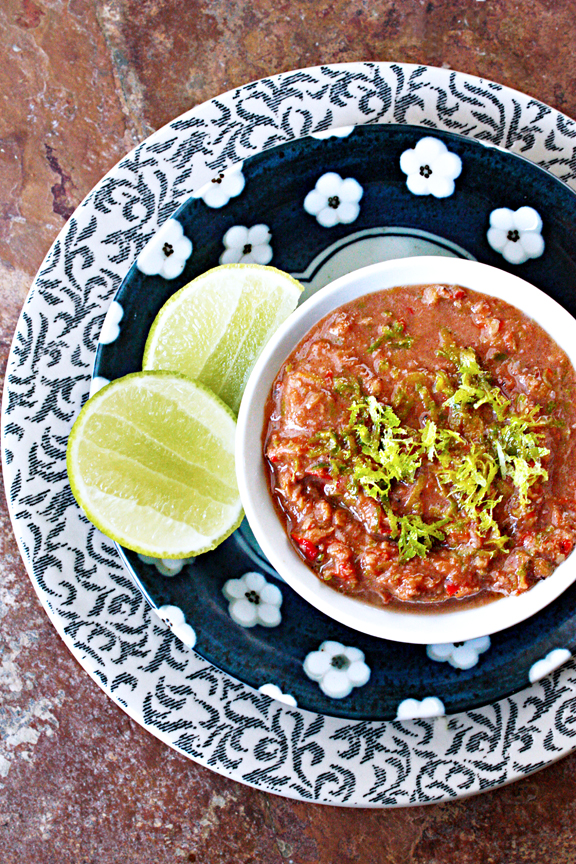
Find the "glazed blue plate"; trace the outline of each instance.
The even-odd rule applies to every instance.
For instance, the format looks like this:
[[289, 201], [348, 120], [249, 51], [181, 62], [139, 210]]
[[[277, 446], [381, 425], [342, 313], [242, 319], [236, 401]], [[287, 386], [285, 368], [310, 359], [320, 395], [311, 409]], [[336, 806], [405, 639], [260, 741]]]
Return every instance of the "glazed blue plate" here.
[[[93, 377], [111, 380], [140, 369], [148, 330], [160, 308], [172, 294], [195, 277], [220, 263], [224, 234], [232, 227], [265, 224], [270, 232], [271, 264], [294, 275], [305, 285], [304, 297], [346, 272], [380, 260], [413, 255], [444, 255], [471, 258], [515, 273], [552, 296], [572, 314], [576, 315], [576, 196], [563, 182], [521, 157], [474, 140], [434, 130], [431, 135], [461, 160], [462, 169], [452, 193], [442, 198], [411, 193], [399, 159], [423, 137], [421, 127], [378, 125], [358, 127], [327, 138], [308, 137], [264, 151], [241, 164], [245, 187], [220, 207], [209, 206], [202, 197], [192, 197], [174, 215], [194, 248], [177, 278], [145, 274], [134, 263], [115, 298], [123, 311], [117, 338], [99, 346]], [[408, 698], [438, 697], [449, 714], [494, 702], [527, 686], [532, 666], [554, 649], [576, 649], [576, 585], [532, 619], [495, 635], [472, 667], [464, 670], [429, 658], [426, 647], [380, 640], [348, 629], [307, 604], [274, 574], [245, 523], [215, 551], [199, 556], [170, 578], [129, 550], [120, 550], [140, 589], [153, 607], [179, 606], [196, 635], [195, 650], [209, 661], [255, 689], [271, 682], [296, 699], [300, 708], [349, 719], [394, 719], [399, 703]], [[362, 649], [372, 673], [369, 682], [341, 700], [328, 697], [303, 672], [304, 657], [327, 639]], [[251, 571], [260, 572], [283, 591], [282, 622], [275, 628], [243, 628], [232, 621], [222, 589], [225, 582]], [[491, 212], [505, 207], [513, 213], [523, 207], [533, 208], [540, 215], [544, 253], [514, 265], [487, 241]], [[359, 214], [353, 222], [324, 227], [302, 207], [306, 196], [327, 171], [354, 178], [363, 189]], [[522, 231], [509, 231], [510, 243], [522, 242]], [[215, 173], [214, 184], [226, 181]], [[423, 163], [421, 177], [431, 169]]]

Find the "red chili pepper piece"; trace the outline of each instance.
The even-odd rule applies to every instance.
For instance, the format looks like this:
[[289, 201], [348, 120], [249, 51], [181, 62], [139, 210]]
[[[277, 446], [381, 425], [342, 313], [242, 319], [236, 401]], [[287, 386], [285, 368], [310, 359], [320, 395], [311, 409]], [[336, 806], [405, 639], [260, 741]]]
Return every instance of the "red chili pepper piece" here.
[[304, 556], [310, 561], [314, 561], [318, 558], [319, 550], [316, 545], [306, 538], [291, 534], [291, 537], [297, 545]]
[[465, 291], [461, 289], [459, 289], [454, 292], [453, 299], [458, 300], [464, 298], [466, 295]]
[[343, 581], [347, 581], [355, 578], [356, 574], [354, 567], [350, 562], [341, 562], [338, 566], [336, 570], [336, 577]]
[[560, 551], [564, 554], [567, 555], [571, 552], [573, 547], [573, 543], [568, 539], [560, 540], [559, 547]]
[[305, 471], [309, 475], [314, 476], [322, 479], [329, 480], [331, 479], [331, 475], [326, 469], [320, 468], [312, 468]]
[[458, 591], [459, 590], [458, 586], [453, 583], [449, 582], [445, 582], [445, 590], [447, 595], [451, 597], [455, 595]]

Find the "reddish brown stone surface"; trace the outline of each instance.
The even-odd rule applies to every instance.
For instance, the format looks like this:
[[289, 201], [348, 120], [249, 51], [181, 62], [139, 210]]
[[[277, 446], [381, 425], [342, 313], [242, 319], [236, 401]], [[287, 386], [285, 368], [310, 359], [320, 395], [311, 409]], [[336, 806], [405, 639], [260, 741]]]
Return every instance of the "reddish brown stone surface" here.
[[[347, 0], [18, 0], [0, 3], [0, 361], [4, 370], [11, 335], [32, 277], [66, 218], [104, 172], [149, 132], [190, 107], [229, 88], [270, 73], [326, 62], [393, 60], [441, 65], [502, 81], [576, 116], [576, 64], [572, 55], [576, 26], [573, 0]], [[423, 808], [382, 811], [339, 810], [294, 802], [261, 793], [222, 778], [174, 753], [132, 722], [106, 698], [65, 649], [39, 605], [23, 568], [4, 505], [0, 512], [0, 856], [2, 864], [290, 864], [573, 864], [576, 858], [576, 755], [520, 783], [473, 799]]]

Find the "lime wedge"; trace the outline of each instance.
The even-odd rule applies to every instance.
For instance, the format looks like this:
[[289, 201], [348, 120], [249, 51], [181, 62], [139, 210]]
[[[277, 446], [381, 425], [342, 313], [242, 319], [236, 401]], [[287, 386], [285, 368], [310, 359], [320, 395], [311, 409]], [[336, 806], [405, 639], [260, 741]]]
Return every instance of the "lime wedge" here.
[[162, 372], [139, 372], [117, 379], [95, 394], [83, 407], [70, 435], [67, 452], [67, 468], [73, 494], [91, 522], [105, 534], [127, 548], [155, 558], [186, 558], [213, 549], [240, 525], [242, 515], [234, 464], [235, 419], [230, 409], [204, 386], [178, 374]]
[[272, 267], [250, 264], [227, 264], [207, 271], [174, 294], [161, 309], [151, 327], [144, 351], [143, 368], [178, 371], [204, 383], [237, 413], [248, 376], [263, 347], [278, 327], [296, 307], [303, 286], [290, 276]]

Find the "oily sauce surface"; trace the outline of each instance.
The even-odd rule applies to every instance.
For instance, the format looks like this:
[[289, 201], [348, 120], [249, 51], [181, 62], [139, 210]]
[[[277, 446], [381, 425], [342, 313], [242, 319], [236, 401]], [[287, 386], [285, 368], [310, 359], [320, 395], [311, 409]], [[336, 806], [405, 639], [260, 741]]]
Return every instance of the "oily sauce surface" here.
[[271, 388], [263, 436], [264, 456], [268, 465], [271, 494], [293, 544], [316, 576], [338, 591], [373, 604], [458, 604], [520, 593], [547, 576], [571, 553], [576, 537], [576, 410], [574, 406], [576, 374], [566, 355], [540, 326], [515, 308], [498, 299], [453, 285], [422, 285], [395, 288], [365, 296], [341, 307], [315, 325], [286, 361]]

